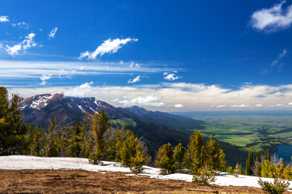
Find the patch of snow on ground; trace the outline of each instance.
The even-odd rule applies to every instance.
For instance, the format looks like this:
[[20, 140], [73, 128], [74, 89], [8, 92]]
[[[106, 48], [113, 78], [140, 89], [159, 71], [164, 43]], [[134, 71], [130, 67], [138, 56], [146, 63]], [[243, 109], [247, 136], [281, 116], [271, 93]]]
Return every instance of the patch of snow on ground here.
[[[127, 175], [132, 176], [133, 175], [128, 167], [123, 167], [120, 163], [114, 162], [103, 161], [102, 165], [98, 165], [90, 164], [88, 159], [82, 158], [45, 157], [23, 156], [0, 156], [0, 169], [7, 170], [19, 170], [30, 169], [34, 170], [39, 169], [51, 169], [56, 170], [60, 169], [77, 170], [83, 170], [97, 172], [120, 172], [127, 173]], [[238, 186], [259, 187], [258, 182], [258, 177], [252, 176], [248, 176], [240, 175], [237, 177], [225, 173], [221, 173], [218, 177], [217, 175], [214, 184], [220, 186]], [[152, 167], [144, 166], [143, 172], [139, 175], [146, 176], [153, 178], [167, 180], [177, 180], [191, 182], [192, 180], [192, 175], [187, 174], [177, 173], [166, 175], [160, 175], [160, 169]], [[273, 179], [269, 178], [263, 178], [264, 181], [273, 181]], [[292, 185], [292, 181], [290, 181], [290, 189]]]

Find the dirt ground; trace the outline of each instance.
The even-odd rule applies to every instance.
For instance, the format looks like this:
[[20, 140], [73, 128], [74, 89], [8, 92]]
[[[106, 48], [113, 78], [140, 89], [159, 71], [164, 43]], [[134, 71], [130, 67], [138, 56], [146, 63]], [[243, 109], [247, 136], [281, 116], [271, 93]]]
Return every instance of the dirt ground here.
[[174, 194], [204, 194], [208, 193], [233, 194], [262, 194], [261, 190], [253, 188], [241, 187], [215, 187], [197, 186], [192, 183], [189, 183], [181, 181], [159, 180], [138, 176], [131, 176], [120, 173], [111, 173], [79, 171], [71, 170], [73, 171], [63, 170], [54, 171], [52, 170], [30, 170], [14, 171], [0, 170], [0, 193], [20, 193], [24, 194], [41, 193], [77, 193], [81, 194], [86, 193], [118, 193], [122, 194], [126, 193], [129, 194], [134, 193], [157, 194], [163, 194], [167, 193]]

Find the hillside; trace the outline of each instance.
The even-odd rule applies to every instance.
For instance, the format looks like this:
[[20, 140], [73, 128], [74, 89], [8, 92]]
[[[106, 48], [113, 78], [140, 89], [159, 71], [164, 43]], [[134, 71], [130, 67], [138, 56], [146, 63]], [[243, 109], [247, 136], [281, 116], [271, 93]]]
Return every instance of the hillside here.
[[[137, 106], [125, 108], [115, 107], [103, 101], [96, 100], [95, 98], [87, 98], [67, 97], [60, 94], [43, 94], [24, 99], [21, 108], [25, 122], [47, 129], [49, 122], [53, 117], [57, 118], [57, 123], [61, 128], [79, 121], [84, 121], [91, 114], [102, 111], [105, 111], [111, 119], [112, 126], [118, 128], [126, 128], [135, 132], [149, 146], [152, 157], [159, 146], [166, 143], [177, 144], [179, 141], [186, 145], [189, 137], [193, 129], [204, 130], [204, 122], [202, 121], [182, 116], [156, 111], [149, 111], [143, 108]], [[244, 161], [246, 157], [246, 153], [238, 148], [227, 143], [221, 142], [221, 145], [227, 154], [227, 161], [232, 164], [234, 164], [238, 161]], [[234, 157], [235, 153], [237, 157]]]

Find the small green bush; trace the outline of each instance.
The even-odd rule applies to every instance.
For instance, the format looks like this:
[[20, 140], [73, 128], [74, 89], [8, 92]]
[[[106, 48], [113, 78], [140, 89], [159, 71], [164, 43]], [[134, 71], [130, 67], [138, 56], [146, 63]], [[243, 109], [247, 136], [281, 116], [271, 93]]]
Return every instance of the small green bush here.
[[215, 172], [212, 170], [206, 167], [203, 167], [198, 170], [198, 172], [194, 175], [193, 176], [193, 182], [198, 184], [201, 185], [210, 185], [210, 183], [215, 181]]
[[282, 194], [288, 189], [289, 183], [288, 181], [281, 181], [280, 179], [276, 178], [275, 178], [273, 182], [270, 182], [264, 181], [261, 179], [260, 178], [258, 182], [259, 184], [265, 193], [266, 192], [268, 194]]

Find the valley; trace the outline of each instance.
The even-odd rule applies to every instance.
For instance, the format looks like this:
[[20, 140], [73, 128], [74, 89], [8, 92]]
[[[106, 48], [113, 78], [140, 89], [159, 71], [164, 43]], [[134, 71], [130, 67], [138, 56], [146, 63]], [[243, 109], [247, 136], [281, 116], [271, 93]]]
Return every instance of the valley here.
[[212, 136], [224, 142], [241, 147], [246, 150], [257, 151], [264, 151], [268, 149], [275, 153], [277, 157], [284, 159], [287, 163], [291, 161], [292, 149], [291, 150], [292, 138], [292, 111], [268, 111], [262, 112], [258, 111], [244, 112], [201, 112], [185, 113], [181, 115], [188, 116], [205, 121], [205, 129], [201, 132], [208, 136]]

